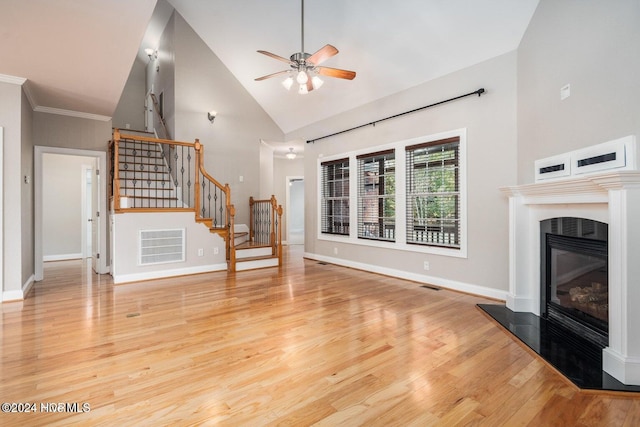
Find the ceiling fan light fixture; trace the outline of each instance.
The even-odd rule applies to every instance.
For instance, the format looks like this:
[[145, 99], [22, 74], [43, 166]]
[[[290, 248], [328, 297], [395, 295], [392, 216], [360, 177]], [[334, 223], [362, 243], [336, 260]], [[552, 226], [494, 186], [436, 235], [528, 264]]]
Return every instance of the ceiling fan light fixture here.
[[315, 90], [319, 89], [324, 83], [325, 82], [316, 75], [312, 79], [312, 85]]
[[302, 70], [300, 71], [299, 71], [297, 75], [296, 80], [300, 85], [306, 84], [308, 80], [308, 76], [306, 72], [307, 71]]
[[293, 78], [290, 76], [289, 75], [282, 83], [282, 84], [286, 90], [290, 90], [293, 84]]
[[301, 96], [302, 95], [308, 94], [307, 84], [300, 84], [299, 87], [298, 92]]
[[289, 147], [289, 151], [286, 155], [287, 159], [288, 159], [292, 160], [296, 158], [296, 153], [294, 152], [292, 146], [290, 149]]

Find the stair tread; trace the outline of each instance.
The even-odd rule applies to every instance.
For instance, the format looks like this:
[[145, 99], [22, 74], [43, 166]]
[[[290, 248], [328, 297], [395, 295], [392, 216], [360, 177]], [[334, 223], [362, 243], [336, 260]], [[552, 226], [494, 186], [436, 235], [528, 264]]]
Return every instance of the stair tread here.
[[235, 246], [236, 250], [247, 250], [251, 249], [270, 248], [271, 246], [272, 245], [250, 242], [244, 242], [240, 244]]
[[251, 261], [255, 261], [271, 259], [277, 259], [279, 258], [275, 255], [263, 255], [265, 256], [260, 256], [241, 258], [236, 258], [236, 263]]
[[121, 195], [121, 197], [125, 197], [129, 198], [140, 199], [160, 200], [169, 200], [176, 201], [179, 199], [175, 197], [152, 197], [148, 196], [128, 195]]

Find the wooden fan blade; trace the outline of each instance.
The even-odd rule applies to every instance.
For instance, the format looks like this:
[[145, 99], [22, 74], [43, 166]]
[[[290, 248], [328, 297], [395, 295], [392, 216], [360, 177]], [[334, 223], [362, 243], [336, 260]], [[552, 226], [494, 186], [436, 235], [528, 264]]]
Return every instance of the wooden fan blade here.
[[325, 76], [339, 78], [351, 80], [355, 78], [357, 72], [347, 70], [339, 69], [324, 67], [315, 67], [318, 73]]
[[337, 54], [338, 52], [337, 48], [329, 44], [327, 44], [322, 48], [317, 51], [308, 58], [307, 58], [306, 62], [314, 65], [318, 65], [333, 56]]
[[289, 70], [284, 70], [286, 71], [282, 71], [274, 73], [267, 75], [254, 79], [256, 81], [260, 81], [274, 77], [285, 74], [289, 74]]
[[290, 65], [296, 65], [294, 62], [289, 59], [280, 56], [267, 51], [259, 50], [257, 52], [265, 55], [275, 59], [286, 63]]
[[307, 91], [310, 92], [314, 89], [313, 87], [312, 80], [310, 77], [307, 81], [306, 85], [307, 87]]

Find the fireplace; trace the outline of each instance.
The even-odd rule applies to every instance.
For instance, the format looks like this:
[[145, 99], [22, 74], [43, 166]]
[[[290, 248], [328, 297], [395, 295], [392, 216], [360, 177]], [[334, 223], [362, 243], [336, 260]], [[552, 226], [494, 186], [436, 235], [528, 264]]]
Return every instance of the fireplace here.
[[[608, 234], [607, 272], [608, 314], [608, 343], [602, 351], [602, 370], [623, 384], [640, 386], [640, 331], [637, 327], [640, 321], [640, 287], [637, 282], [640, 275], [640, 218], [640, 171], [630, 170], [586, 175], [503, 188], [509, 199], [510, 223], [509, 289], [506, 296], [506, 308], [516, 313], [530, 313], [541, 318], [543, 309], [541, 285], [541, 257], [546, 255], [546, 241], [541, 241], [541, 222], [555, 218], [586, 218], [607, 224]], [[590, 280], [588, 286], [601, 289], [605, 284], [597, 280]], [[575, 235], [576, 238], [590, 238], [584, 235]], [[594, 286], [590, 282], [601, 283]]]
[[588, 219], [569, 217], [561, 217], [540, 221], [541, 249], [540, 264], [541, 316], [550, 322], [583, 338], [603, 349], [609, 345], [608, 333], [609, 311], [608, 288], [608, 226], [604, 223]]

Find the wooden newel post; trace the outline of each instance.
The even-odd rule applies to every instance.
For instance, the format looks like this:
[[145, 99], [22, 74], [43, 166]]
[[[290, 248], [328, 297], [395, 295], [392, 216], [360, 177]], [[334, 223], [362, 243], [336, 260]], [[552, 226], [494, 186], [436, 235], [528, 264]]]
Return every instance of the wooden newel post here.
[[236, 258], [234, 238], [234, 225], [235, 209], [234, 205], [230, 204], [228, 205], [229, 225], [229, 229], [227, 241], [228, 267], [229, 272], [235, 272], [236, 266]]
[[194, 181], [195, 185], [194, 198], [194, 206], [196, 218], [201, 218], [200, 205], [200, 170], [202, 163], [202, 146], [199, 141], [200, 140], [196, 138], [194, 147], [195, 153], [195, 163], [196, 167]]
[[282, 205], [279, 205], [277, 210], [278, 220], [278, 252], [279, 266], [282, 266], [282, 257], [283, 253], [282, 244], [282, 218], [283, 210]]
[[120, 133], [118, 128], [116, 128], [113, 133], [113, 151], [114, 149], [113, 158], [113, 169], [114, 173], [112, 186], [113, 185], [114, 209], [115, 213], [116, 212], [120, 211], [120, 198], [119, 155], [119, 150], [118, 150], [120, 139]]
[[277, 204], [276, 199], [274, 195], [272, 195], [270, 200], [271, 210], [270, 216], [271, 218], [270, 243], [272, 250], [272, 255], [277, 255], [276, 249], [276, 228]]
[[253, 242], [255, 237], [254, 220], [254, 206], [255, 202], [254, 198], [250, 195], [249, 204], [250, 210], [249, 229], [250, 227], [249, 236], [249, 241]]

